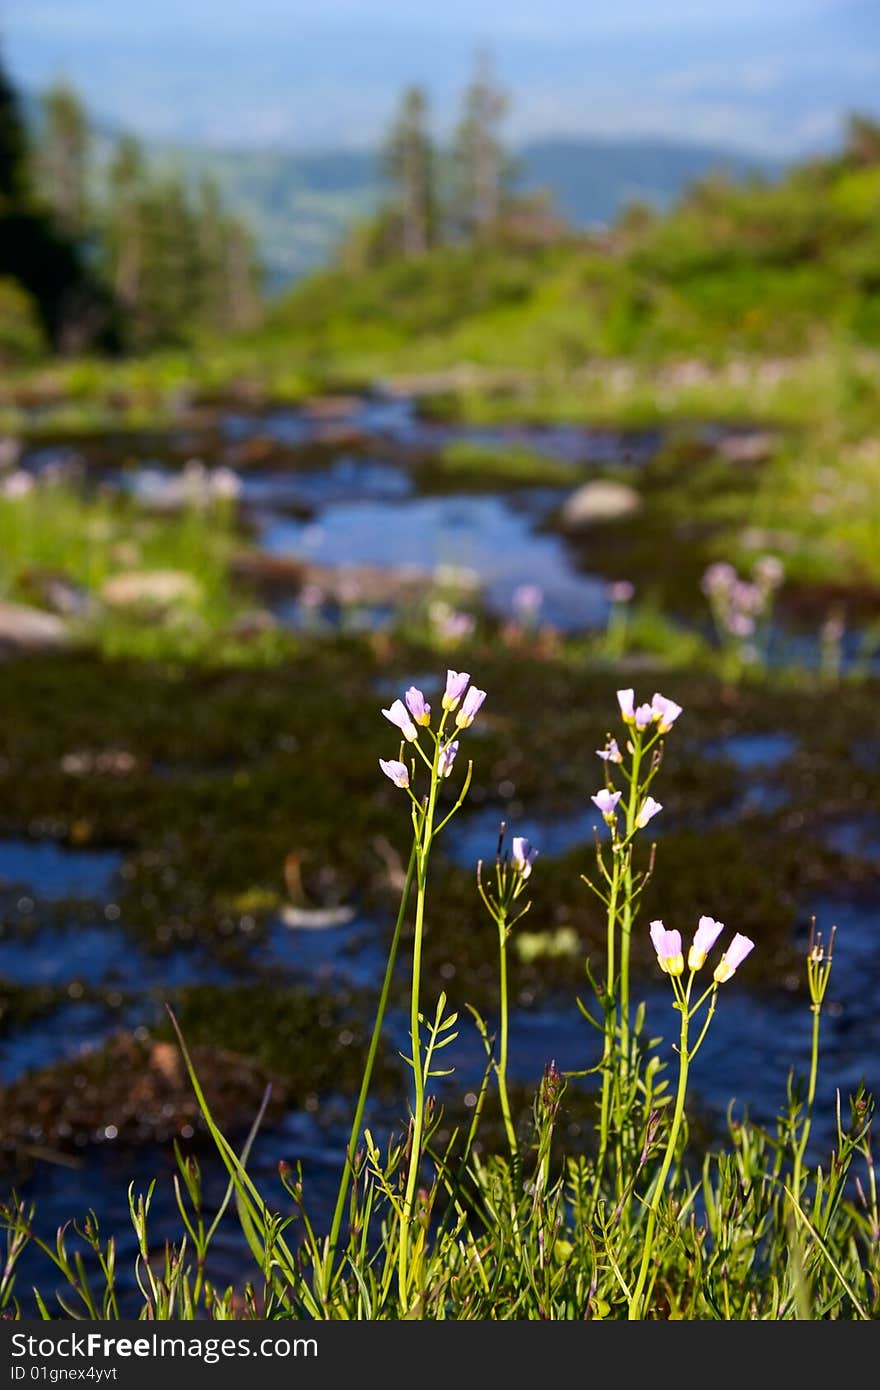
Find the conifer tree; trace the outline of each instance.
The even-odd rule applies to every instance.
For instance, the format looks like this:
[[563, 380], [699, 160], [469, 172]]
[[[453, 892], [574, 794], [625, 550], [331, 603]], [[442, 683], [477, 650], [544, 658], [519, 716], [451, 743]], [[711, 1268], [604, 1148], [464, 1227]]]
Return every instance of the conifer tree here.
[[84, 236], [89, 226], [87, 177], [90, 139], [87, 119], [81, 103], [75, 92], [65, 83], [58, 83], [47, 92], [43, 101], [44, 125], [36, 159], [38, 185], [42, 199], [49, 208], [60, 230], [74, 239]]
[[451, 158], [452, 195], [450, 212], [453, 234], [466, 239], [488, 240], [497, 234], [502, 221], [510, 167], [501, 138], [501, 124], [508, 109], [508, 96], [494, 81], [489, 55], [482, 53], [478, 55], [474, 77], [464, 93], [462, 112], [454, 137]]
[[433, 152], [427, 129], [428, 102], [424, 92], [419, 86], [411, 86], [404, 93], [382, 155], [382, 167], [392, 191], [388, 212], [391, 224], [390, 232], [397, 251], [410, 259], [423, 255], [431, 243], [433, 231]]

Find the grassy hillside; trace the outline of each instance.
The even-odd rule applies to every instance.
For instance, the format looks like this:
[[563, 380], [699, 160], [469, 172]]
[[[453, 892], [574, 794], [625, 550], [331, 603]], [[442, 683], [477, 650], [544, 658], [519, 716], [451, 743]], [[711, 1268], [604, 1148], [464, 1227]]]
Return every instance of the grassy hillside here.
[[542, 370], [551, 364], [572, 365], [592, 357], [635, 356], [647, 362], [684, 354], [718, 362], [733, 353], [802, 354], [841, 338], [872, 345], [880, 343], [880, 167], [862, 167], [840, 160], [797, 169], [779, 184], [728, 184], [721, 180], [696, 185], [669, 216], [623, 222], [608, 234], [554, 248], [448, 248], [420, 261], [396, 263], [359, 276], [337, 270], [315, 275], [277, 305], [267, 327], [268, 339], [283, 337], [288, 349], [345, 369], [371, 357], [377, 364], [434, 367], [458, 361]]

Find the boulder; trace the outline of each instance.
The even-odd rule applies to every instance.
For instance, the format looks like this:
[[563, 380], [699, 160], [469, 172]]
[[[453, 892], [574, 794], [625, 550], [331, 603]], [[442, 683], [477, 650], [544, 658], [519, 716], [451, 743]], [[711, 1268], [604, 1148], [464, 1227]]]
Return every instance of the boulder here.
[[57, 649], [66, 646], [70, 639], [66, 624], [59, 616], [28, 606], [0, 601], [0, 652], [4, 649], [41, 651]]
[[733, 433], [722, 436], [717, 445], [718, 454], [729, 463], [738, 464], [762, 463], [771, 456], [776, 446], [776, 437], [768, 431], [754, 431], [743, 433]]
[[153, 571], [126, 571], [110, 577], [103, 585], [101, 595], [105, 602], [112, 607], [145, 607], [166, 609], [177, 604], [188, 604], [197, 600], [201, 591], [197, 580], [186, 572], [174, 570], [157, 570]]
[[87, 618], [93, 616], [96, 608], [94, 597], [82, 586], [63, 573], [36, 567], [26, 571], [20, 578], [19, 585], [23, 597], [30, 599], [49, 611], [62, 617]]
[[637, 491], [626, 483], [600, 479], [591, 481], [578, 488], [568, 497], [561, 510], [560, 517], [561, 524], [565, 530], [574, 530], [597, 523], [622, 519], [637, 513], [641, 506], [641, 498]]

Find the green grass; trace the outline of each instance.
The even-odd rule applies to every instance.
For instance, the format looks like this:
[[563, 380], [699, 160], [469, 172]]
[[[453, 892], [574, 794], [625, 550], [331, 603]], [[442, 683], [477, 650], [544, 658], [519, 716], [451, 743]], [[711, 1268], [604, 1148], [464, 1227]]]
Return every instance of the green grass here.
[[[234, 619], [248, 607], [246, 597], [234, 591], [228, 570], [233, 553], [241, 546], [230, 506], [219, 500], [208, 512], [189, 507], [176, 515], [151, 515], [123, 497], [84, 497], [74, 487], [60, 483], [39, 485], [28, 494], [13, 499], [0, 497], [0, 595], [14, 602], [43, 604], [45, 580], [57, 576], [79, 588], [86, 607], [81, 616], [68, 620], [72, 640], [96, 646], [109, 657], [135, 656], [149, 661], [169, 657], [192, 661], [223, 654], [227, 660], [266, 662], [289, 650], [293, 639], [282, 633], [267, 632], [243, 642], [235, 637]], [[120, 606], [104, 601], [103, 587], [116, 576], [168, 571], [181, 578], [182, 596], [167, 604], [152, 602]]]

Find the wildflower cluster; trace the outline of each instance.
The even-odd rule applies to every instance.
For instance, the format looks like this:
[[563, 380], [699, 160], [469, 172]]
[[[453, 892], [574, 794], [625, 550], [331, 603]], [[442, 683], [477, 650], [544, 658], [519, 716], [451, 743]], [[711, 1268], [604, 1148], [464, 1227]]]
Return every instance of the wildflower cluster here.
[[[418, 1295], [424, 1227], [418, 1216], [416, 1197], [432, 1108], [426, 1087], [432, 1076], [444, 1074], [434, 1069], [434, 1054], [454, 1041], [456, 1014], [445, 1015], [446, 995], [441, 993], [433, 1020], [423, 1038], [424, 1018], [421, 1009], [421, 964], [425, 922], [429, 863], [434, 840], [459, 810], [469, 787], [472, 769], [470, 764], [456, 804], [437, 822], [437, 800], [440, 786], [452, 773], [461, 741], [455, 735], [471, 728], [485, 700], [487, 692], [470, 683], [470, 673], [448, 669], [438, 716], [422, 691], [413, 685], [407, 689], [403, 700], [397, 699], [381, 712], [402, 734], [399, 758], [379, 761], [382, 771], [396, 785], [407, 791], [412, 803], [413, 848], [408, 883], [415, 877], [416, 897], [410, 989], [410, 1058], [414, 1087], [409, 1143], [402, 1197], [393, 1198], [400, 1229], [398, 1256], [398, 1284], [401, 1306], [406, 1309]], [[412, 790], [418, 756], [429, 772], [428, 791], [420, 800]], [[332, 1245], [338, 1232], [346, 1186], [342, 1186], [337, 1204]], [[414, 754], [408, 767], [403, 760], [405, 743], [410, 745]], [[358, 1138], [353, 1128], [352, 1145]]]
[[[470, 684], [470, 673], [449, 670], [442, 700], [439, 726], [436, 732], [432, 729], [432, 710], [423, 692], [414, 686], [406, 690], [404, 700], [395, 699], [390, 707], [380, 712], [401, 732], [403, 740], [412, 744], [425, 763], [442, 779], [448, 778], [452, 772], [460, 744], [452, 733], [471, 727], [486, 697], [486, 692]], [[395, 785], [409, 790], [414, 772], [414, 760], [410, 767], [402, 760], [403, 742], [398, 759], [379, 759], [380, 768]], [[434, 757], [430, 758], [419, 741], [420, 728], [427, 731], [435, 746]], [[447, 731], [447, 719], [454, 714], [454, 729]]]
[[755, 562], [751, 580], [742, 578], [731, 564], [721, 561], [710, 564], [703, 574], [701, 586], [709, 601], [717, 633], [723, 645], [728, 646], [743, 663], [753, 663], [761, 659], [761, 638], [765, 638], [775, 596], [784, 579], [784, 566], [777, 556], [764, 555]]
[[[678, 930], [667, 930], [660, 919], [651, 922], [649, 930], [661, 970], [673, 977], [682, 976], [685, 968], [681, 936]], [[687, 958], [687, 969], [693, 973], [702, 968], [710, 951], [724, 929], [724, 924], [704, 914], [700, 919]], [[754, 947], [754, 942], [744, 935], [737, 933], [716, 967], [713, 976], [714, 984], [724, 983], [730, 979]]]
[[[637, 799], [631, 794], [627, 811], [624, 842], [628, 841], [636, 831], [644, 828], [663, 809], [662, 804], [646, 793], [657, 764], [642, 785], [632, 779], [638, 777], [639, 765], [644, 755], [654, 749], [660, 738], [669, 731], [682, 712], [682, 707], [656, 691], [650, 703], [636, 705], [633, 688], [617, 691], [621, 717], [631, 733], [625, 748], [633, 758], [633, 771], [622, 770], [632, 792], [639, 792]], [[618, 809], [623, 793], [612, 785], [609, 768], [613, 765], [623, 765], [624, 759], [617, 740], [610, 735], [604, 748], [595, 751], [606, 767], [606, 786], [590, 797], [617, 840], [619, 834]]]

